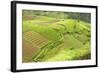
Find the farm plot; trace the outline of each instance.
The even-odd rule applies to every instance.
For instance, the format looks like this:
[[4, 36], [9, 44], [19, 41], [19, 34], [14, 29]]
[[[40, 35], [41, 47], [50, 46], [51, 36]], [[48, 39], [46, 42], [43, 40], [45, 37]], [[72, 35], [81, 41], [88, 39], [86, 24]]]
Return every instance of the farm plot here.
[[89, 22], [87, 22], [80, 20], [80, 21], [76, 19], [66, 18], [62, 20], [55, 17], [53, 17], [45, 15], [41, 15], [36, 18], [34, 18], [30, 20], [23, 19], [23, 41], [23, 50], [22, 48], [23, 54], [23, 62], [27, 63], [28, 62], [43, 62], [60, 61], [66, 61], [79, 60], [83, 60], [90, 59], [91, 57], [90, 39], [91, 37], [91, 27]]

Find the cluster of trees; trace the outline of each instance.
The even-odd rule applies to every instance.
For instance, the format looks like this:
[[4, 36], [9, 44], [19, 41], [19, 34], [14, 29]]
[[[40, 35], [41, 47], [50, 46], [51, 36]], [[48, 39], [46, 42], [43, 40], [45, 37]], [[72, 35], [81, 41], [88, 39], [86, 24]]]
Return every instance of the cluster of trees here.
[[86, 22], [91, 23], [91, 14], [89, 13], [83, 13], [71, 12], [67, 12], [53, 11], [46, 11], [32, 10], [23, 10], [23, 14], [22, 12], [23, 18], [30, 17], [44, 16], [53, 17], [59, 19], [67, 19], [68, 18], [81, 20]]
[[78, 13], [68, 12], [70, 13], [66, 13], [68, 14], [68, 18], [76, 19], [81, 20], [86, 22], [91, 23], [91, 14], [89, 13]]

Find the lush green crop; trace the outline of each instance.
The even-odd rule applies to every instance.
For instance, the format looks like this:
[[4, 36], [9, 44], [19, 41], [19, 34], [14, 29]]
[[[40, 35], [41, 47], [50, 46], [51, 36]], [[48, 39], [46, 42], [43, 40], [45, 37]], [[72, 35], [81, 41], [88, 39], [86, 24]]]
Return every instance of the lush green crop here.
[[[28, 49], [30, 48], [33, 49], [33, 53], [30, 57], [26, 55], [28, 54], [26, 52], [24, 55], [25, 57], [29, 57], [27, 61], [26, 60], [23, 62], [36, 62], [55, 61], [59, 61], [76, 60], [81, 60], [90, 59], [91, 54], [90, 49], [91, 51], [90, 46], [91, 30], [90, 30], [91, 28], [89, 23], [80, 20], [74, 19], [69, 19], [67, 18], [63, 20], [60, 20], [56, 18], [49, 16], [45, 16], [41, 15], [43, 16], [38, 16], [38, 17], [32, 20], [23, 20], [23, 41], [31, 45], [27, 45], [29, 48], [23, 48], [23, 51], [29, 51]], [[31, 47], [28, 46], [32, 45], [31, 46]]]

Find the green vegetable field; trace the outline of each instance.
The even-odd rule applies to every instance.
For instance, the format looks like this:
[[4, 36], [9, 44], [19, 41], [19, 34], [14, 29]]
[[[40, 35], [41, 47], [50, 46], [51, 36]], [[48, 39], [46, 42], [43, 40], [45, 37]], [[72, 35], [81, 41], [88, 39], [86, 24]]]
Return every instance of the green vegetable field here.
[[91, 42], [90, 44], [91, 38], [90, 40], [91, 36], [91, 15], [88, 13], [81, 13], [69, 12], [65, 12], [47, 11], [43, 11], [27, 10], [23, 10], [22, 17], [23, 21], [22, 23], [23, 29], [22, 31], [23, 35], [22, 40], [23, 44], [22, 55], [22, 61], [26, 63], [29, 62], [47, 62], [64, 61], [81, 60], [86, 60], [91, 58], [91, 46], [90, 48]]

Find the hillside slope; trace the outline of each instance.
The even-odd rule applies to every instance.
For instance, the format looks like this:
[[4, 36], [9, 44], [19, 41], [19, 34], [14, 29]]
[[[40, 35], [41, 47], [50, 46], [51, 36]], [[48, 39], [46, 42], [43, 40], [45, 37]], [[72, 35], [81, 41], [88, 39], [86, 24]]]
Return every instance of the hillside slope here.
[[[81, 60], [90, 59], [90, 35], [91, 37], [90, 32], [90, 24], [82, 21], [78, 21], [74, 19], [58, 20], [47, 17], [45, 17], [49, 19], [43, 21], [42, 18], [38, 19], [32, 20], [23, 21], [23, 41], [29, 43], [27, 44], [31, 44], [31, 51], [30, 49], [31, 52], [33, 47], [33, 53], [32, 51], [30, 56], [27, 55], [27, 50], [29, 50], [29, 48], [23, 48], [24, 54], [23, 53], [24, 59], [23, 57], [23, 62], [36, 62], [53, 61], [59, 61], [76, 60]], [[25, 45], [22, 46], [25, 47]], [[26, 45], [29, 46], [30, 46], [30, 45]], [[30, 53], [29, 51], [28, 54]]]

